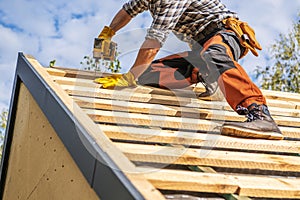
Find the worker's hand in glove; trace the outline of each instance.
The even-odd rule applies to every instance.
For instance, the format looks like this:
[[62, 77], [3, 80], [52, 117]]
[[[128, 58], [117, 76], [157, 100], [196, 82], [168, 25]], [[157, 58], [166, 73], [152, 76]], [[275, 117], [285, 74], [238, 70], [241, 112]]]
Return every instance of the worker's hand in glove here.
[[111, 27], [105, 26], [101, 32], [98, 37], [99, 39], [110, 40], [111, 40], [111, 38], [115, 35], [115, 31], [110, 28]]
[[105, 88], [125, 87], [137, 86], [135, 85], [137, 85], [134, 77], [132, 73], [130, 72], [127, 73], [123, 74], [115, 74], [107, 77], [99, 78], [95, 79], [94, 82], [102, 84], [102, 87]]

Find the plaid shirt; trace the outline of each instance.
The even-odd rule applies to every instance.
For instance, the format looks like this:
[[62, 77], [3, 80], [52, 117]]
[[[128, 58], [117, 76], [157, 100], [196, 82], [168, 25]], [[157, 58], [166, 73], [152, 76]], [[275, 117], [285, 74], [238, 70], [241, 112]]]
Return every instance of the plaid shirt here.
[[148, 30], [146, 37], [148, 39], [155, 39], [159, 41], [162, 47], [168, 35], [172, 30], [178, 38], [184, 41], [189, 42], [198, 34], [205, 29], [208, 24], [212, 22], [218, 22], [228, 17], [233, 17], [238, 18], [236, 14], [230, 11], [218, 0], [131, 0], [124, 4], [123, 8], [131, 17], [135, 17], [136, 15], [145, 11], [149, 10], [153, 18], [153, 21], [150, 28]]

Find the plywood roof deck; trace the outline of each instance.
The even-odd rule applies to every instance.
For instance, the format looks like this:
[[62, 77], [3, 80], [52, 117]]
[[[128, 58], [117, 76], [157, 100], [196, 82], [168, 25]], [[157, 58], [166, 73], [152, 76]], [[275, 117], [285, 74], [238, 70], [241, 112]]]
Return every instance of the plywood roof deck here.
[[289, 198], [300, 199], [300, 94], [269, 91], [262, 91], [267, 98], [270, 111], [285, 136], [284, 140], [278, 141], [259, 139], [247, 139], [220, 135], [219, 128], [224, 121], [245, 121], [244, 117], [236, 114], [219, 94], [211, 98], [203, 99], [197, 98], [197, 94], [204, 89], [200, 87], [193, 87], [173, 91], [141, 86], [116, 90], [102, 89], [100, 85], [93, 82], [93, 78], [108, 75], [93, 72], [62, 68], [43, 68], [33, 57], [27, 57], [28, 60], [42, 76], [53, 90], [72, 111], [75, 117], [80, 117], [85, 128], [89, 129], [95, 141], [116, 163], [133, 184], [141, 193], [145, 199], [180, 199], [184, 197], [191, 199], [198, 197], [221, 199]]

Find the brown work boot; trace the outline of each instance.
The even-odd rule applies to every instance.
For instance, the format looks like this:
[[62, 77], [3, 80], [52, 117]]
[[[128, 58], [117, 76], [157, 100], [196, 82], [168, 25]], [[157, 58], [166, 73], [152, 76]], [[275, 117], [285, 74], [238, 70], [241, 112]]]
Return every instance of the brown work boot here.
[[225, 122], [220, 130], [223, 135], [228, 135], [240, 137], [255, 138], [280, 140], [284, 138], [280, 130], [270, 114], [267, 105], [258, 105], [255, 103], [246, 108], [239, 108], [237, 113], [246, 115], [247, 119], [245, 122]]

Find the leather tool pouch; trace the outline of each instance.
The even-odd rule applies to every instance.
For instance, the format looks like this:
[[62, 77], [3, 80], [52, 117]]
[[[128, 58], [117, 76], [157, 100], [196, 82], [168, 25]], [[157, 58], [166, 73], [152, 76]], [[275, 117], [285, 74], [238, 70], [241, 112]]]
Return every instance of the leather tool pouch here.
[[249, 50], [254, 54], [252, 55], [258, 56], [256, 49], [261, 50], [262, 50], [262, 48], [256, 39], [254, 30], [248, 25], [248, 23], [240, 21], [240, 20], [233, 18], [226, 18], [228, 19], [224, 19], [223, 22], [224, 23], [226, 28], [231, 29], [239, 38], [241, 45], [246, 48], [246, 51], [244, 53], [240, 58], [244, 57], [248, 52]]

